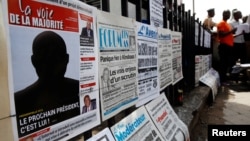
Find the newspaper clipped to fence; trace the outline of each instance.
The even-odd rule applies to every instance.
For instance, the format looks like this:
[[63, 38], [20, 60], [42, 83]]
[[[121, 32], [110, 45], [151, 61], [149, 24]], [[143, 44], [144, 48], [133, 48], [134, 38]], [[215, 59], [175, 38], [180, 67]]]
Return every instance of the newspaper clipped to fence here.
[[137, 107], [142, 105], [153, 99], [159, 95], [159, 83], [158, 74], [159, 76], [158, 69], [158, 37], [157, 28], [154, 27], [149, 25], [137, 22], [135, 22], [137, 35], [137, 39], [138, 49], [137, 53], [138, 57], [138, 93], [139, 99], [137, 103], [136, 104]]
[[168, 86], [172, 84], [173, 77], [172, 60], [172, 43], [171, 30], [168, 29], [158, 28], [158, 69], [159, 73], [160, 89], [162, 91], [164, 89]]
[[[11, 111], [11, 115], [15, 115], [13, 122], [13, 129], [17, 136], [14, 140], [26, 140], [31, 139], [35, 141], [55, 140], [71, 138], [100, 124], [99, 104], [95, 103], [99, 101], [98, 80], [98, 61], [97, 63], [98, 54], [96, 46], [95, 21], [95, 14], [96, 8], [75, 0], [54, 1], [48, 0], [27, 1], [14, 0], [10, 1], [3, 1], [3, 5], [8, 8], [4, 12], [9, 19], [6, 23], [6, 27], [8, 32], [7, 37], [10, 55], [10, 83], [11, 81], [10, 89]], [[88, 100], [92, 102], [91, 112], [83, 112], [85, 104], [84, 101], [86, 94]], [[88, 25], [92, 28], [91, 37], [82, 36], [82, 31]]]
[[123, 110], [132, 106], [136, 103], [138, 98], [137, 93], [137, 65], [136, 42], [136, 36], [133, 23], [131, 18], [126, 18], [121, 16], [113, 15], [109, 13], [101, 11], [98, 11], [97, 20], [97, 29], [99, 37], [99, 56], [100, 54], [99, 63], [99, 79], [100, 87], [101, 109], [102, 121], [109, 119]]
[[183, 77], [182, 66], [182, 33], [180, 32], [176, 32], [172, 31], [172, 56], [173, 60], [172, 64], [173, 74], [173, 84], [175, 84], [180, 81]]

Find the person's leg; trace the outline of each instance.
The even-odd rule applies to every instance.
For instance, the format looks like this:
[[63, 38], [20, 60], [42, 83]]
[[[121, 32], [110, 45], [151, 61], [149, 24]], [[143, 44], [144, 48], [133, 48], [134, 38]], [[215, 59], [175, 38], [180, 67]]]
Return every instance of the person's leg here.
[[250, 41], [246, 41], [246, 63], [250, 63]]
[[232, 54], [231, 58], [232, 56], [232, 61], [235, 63], [239, 58], [240, 57], [239, 54], [239, 48], [238, 43], [234, 43], [234, 45], [232, 50]]
[[220, 59], [219, 62], [219, 71], [220, 79], [221, 83], [225, 81], [226, 79], [227, 63], [227, 61], [226, 48], [224, 44], [220, 44], [218, 47], [218, 51]]
[[234, 54], [235, 48], [233, 47], [228, 46], [226, 47], [227, 49], [226, 53], [228, 61], [227, 66], [227, 72], [225, 72], [230, 74], [232, 70], [232, 68], [235, 64], [236, 60], [235, 61], [235, 57], [232, 56], [235, 56], [235, 52]]
[[247, 52], [246, 48], [246, 44], [244, 43], [240, 43], [239, 48], [239, 54], [241, 61], [241, 63], [246, 63], [246, 57], [247, 59], [246, 55], [247, 56], [246, 50]]

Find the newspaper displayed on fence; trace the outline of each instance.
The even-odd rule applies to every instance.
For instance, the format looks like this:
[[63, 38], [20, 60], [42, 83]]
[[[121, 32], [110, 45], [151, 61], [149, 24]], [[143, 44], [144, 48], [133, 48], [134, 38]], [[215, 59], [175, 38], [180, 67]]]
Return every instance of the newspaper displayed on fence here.
[[97, 134], [86, 140], [87, 141], [115, 141], [115, 140], [109, 128], [107, 127], [105, 128], [101, 131], [97, 133]]
[[148, 114], [148, 113], [143, 105], [141, 107], [123, 119], [119, 122], [115, 124], [115, 125], [111, 127], [111, 131], [113, 134], [116, 141], [164, 141], [164, 140], [158, 130], [155, 126]]
[[159, 76], [158, 69], [158, 36], [157, 29], [156, 27], [141, 23], [137, 22], [135, 22], [137, 35], [138, 53], [137, 51], [138, 59], [138, 94], [139, 100], [136, 104], [137, 107], [142, 105], [158, 96], [159, 94], [159, 81], [158, 74]]
[[168, 29], [158, 28], [158, 65], [160, 86], [160, 90], [162, 90], [166, 88], [168, 86], [172, 84], [173, 75], [172, 62], [172, 45], [171, 30]]
[[208, 70], [209, 72], [209, 70], [212, 66], [212, 55], [210, 54], [206, 55], [203, 55], [202, 59], [203, 57], [204, 71], [204, 75]]
[[[9, 76], [10, 87], [11, 115], [17, 115], [13, 121], [13, 130], [16, 135], [14, 140], [25, 140], [32, 139], [33, 141], [56, 140], [62, 139], [67, 136], [69, 138], [88, 130], [100, 124], [99, 102], [98, 81], [98, 68], [97, 61], [98, 55], [96, 43], [96, 36], [92, 37], [91, 43], [86, 41], [82, 45], [81, 32], [81, 28], [85, 27], [85, 23], [89, 22], [95, 32], [95, 14], [96, 8], [87, 5], [79, 1], [74, 0], [54, 1], [23, 1], [17, 0], [7, 1], [3, 0], [3, 5], [8, 8], [4, 11], [6, 18], [7, 37], [8, 42], [10, 77]], [[87, 113], [83, 113], [82, 109], [86, 106], [84, 101], [91, 101], [91, 111]], [[85, 100], [86, 94], [88, 98]]]
[[200, 27], [198, 22], [195, 22], [195, 45], [198, 46], [199, 46], [199, 31]]
[[173, 85], [175, 84], [183, 78], [182, 65], [182, 33], [180, 32], [176, 32], [172, 31], [172, 60], [173, 58], [172, 62], [173, 76]]
[[211, 33], [206, 30], [204, 30], [204, 47], [207, 48], [211, 48]]
[[204, 37], [204, 31], [205, 31], [203, 27], [201, 25], [200, 27], [200, 47], [204, 47], [204, 41], [203, 43]]
[[149, 103], [145, 105], [146, 108], [152, 120], [161, 134], [165, 141], [189, 141], [190, 139], [189, 132], [187, 127], [179, 118], [172, 108], [167, 99], [164, 93], [153, 100]]
[[200, 77], [201, 77], [206, 73], [209, 71], [212, 66], [212, 55], [210, 54], [206, 55], [196, 55], [195, 58], [195, 86], [198, 86]]
[[151, 0], [149, 1], [150, 11], [150, 24], [156, 27], [163, 27], [163, 1], [161, 0]]
[[214, 101], [216, 94], [217, 96], [218, 88], [220, 85], [220, 78], [218, 72], [212, 68], [210, 68], [208, 72], [203, 75], [199, 80], [203, 83], [211, 88], [213, 96], [213, 99]]
[[200, 55], [196, 55], [195, 58], [195, 85], [196, 87], [199, 86], [199, 80], [202, 75], [203, 75], [202, 72], [202, 65], [203, 67], [202, 62], [202, 56]]
[[97, 20], [97, 28], [99, 39], [99, 52], [100, 56], [99, 61], [99, 74], [100, 92], [102, 115], [102, 120], [104, 121], [112, 117], [123, 110], [132, 106], [136, 103], [138, 99], [137, 92], [137, 67], [136, 40], [136, 36], [133, 23], [131, 18], [126, 18], [121, 16], [113, 15], [109, 13], [101, 11], [98, 11]]

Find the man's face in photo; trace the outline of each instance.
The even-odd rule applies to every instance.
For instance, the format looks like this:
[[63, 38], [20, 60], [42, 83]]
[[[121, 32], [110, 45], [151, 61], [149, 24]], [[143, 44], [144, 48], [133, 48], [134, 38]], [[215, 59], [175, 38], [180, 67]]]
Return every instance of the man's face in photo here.
[[86, 24], [87, 29], [91, 29], [91, 23], [89, 22], [87, 22], [87, 26]]
[[90, 106], [90, 98], [89, 97], [85, 97], [84, 100], [85, 106], [88, 106], [86, 107]]

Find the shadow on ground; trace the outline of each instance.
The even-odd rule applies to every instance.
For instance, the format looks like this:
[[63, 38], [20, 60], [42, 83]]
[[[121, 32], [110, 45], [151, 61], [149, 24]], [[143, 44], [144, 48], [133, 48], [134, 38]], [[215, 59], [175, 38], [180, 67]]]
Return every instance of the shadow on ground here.
[[233, 82], [229, 84], [231, 85], [228, 86], [228, 88], [234, 90], [232, 91], [241, 92], [250, 92], [250, 82], [243, 82], [245, 83], [240, 82], [236, 83], [237, 82]]

